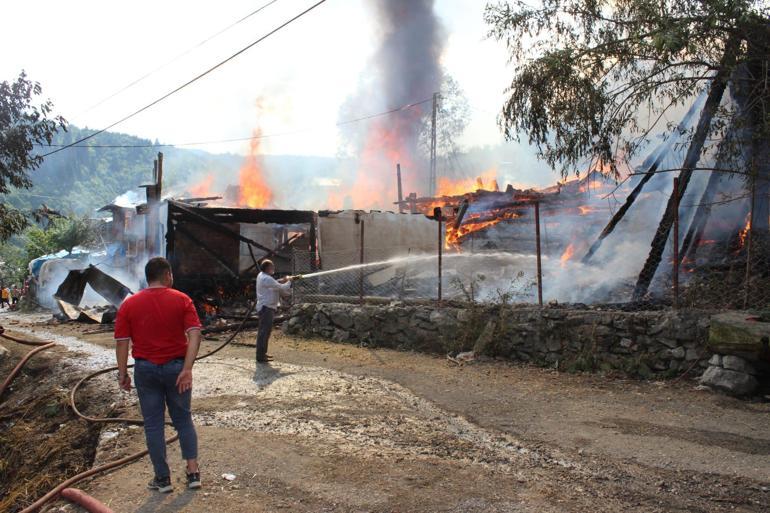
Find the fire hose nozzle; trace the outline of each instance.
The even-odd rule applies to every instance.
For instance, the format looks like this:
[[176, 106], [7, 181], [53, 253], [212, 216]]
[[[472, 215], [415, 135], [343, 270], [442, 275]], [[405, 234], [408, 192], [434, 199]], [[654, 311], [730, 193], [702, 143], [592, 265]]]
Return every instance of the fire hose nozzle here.
[[292, 280], [299, 280], [303, 279], [304, 276], [300, 274], [296, 275], [295, 275], [288, 277]]

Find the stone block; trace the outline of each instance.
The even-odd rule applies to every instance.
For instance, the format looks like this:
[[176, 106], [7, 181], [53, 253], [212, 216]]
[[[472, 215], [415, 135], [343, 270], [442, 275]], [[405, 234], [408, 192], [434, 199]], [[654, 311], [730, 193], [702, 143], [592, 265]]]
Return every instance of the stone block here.
[[756, 371], [754, 367], [748, 362], [742, 358], [732, 355], [726, 355], [722, 357], [722, 367], [726, 369], [753, 375], [756, 375]]
[[722, 365], [722, 356], [718, 354], [717, 354], [712, 355], [712, 356], [708, 362], [709, 365], [712, 366], [721, 367]]
[[744, 353], [753, 354], [758, 356], [767, 350], [767, 345], [770, 340], [770, 323], [748, 320], [751, 316], [743, 312], [728, 312], [712, 316], [709, 331], [708, 347], [715, 352], [723, 354], [739, 354]]
[[744, 396], [752, 393], [758, 388], [758, 382], [754, 376], [744, 373], [722, 368], [723, 367], [709, 366], [700, 379], [700, 383], [709, 387], [720, 390], [732, 395], [739, 396]]

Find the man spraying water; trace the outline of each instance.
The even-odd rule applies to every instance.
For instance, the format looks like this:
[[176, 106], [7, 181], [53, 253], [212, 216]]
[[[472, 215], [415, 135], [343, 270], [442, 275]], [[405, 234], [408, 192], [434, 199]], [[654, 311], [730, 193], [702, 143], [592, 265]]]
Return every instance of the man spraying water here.
[[267, 353], [269, 339], [272, 331], [274, 315], [280, 303], [280, 295], [290, 290], [292, 281], [297, 277], [288, 277], [277, 280], [272, 276], [275, 270], [273, 262], [265, 259], [260, 265], [261, 271], [257, 277], [256, 286], [257, 302], [256, 309], [259, 315], [259, 325], [256, 344], [256, 363], [267, 363], [273, 359]]

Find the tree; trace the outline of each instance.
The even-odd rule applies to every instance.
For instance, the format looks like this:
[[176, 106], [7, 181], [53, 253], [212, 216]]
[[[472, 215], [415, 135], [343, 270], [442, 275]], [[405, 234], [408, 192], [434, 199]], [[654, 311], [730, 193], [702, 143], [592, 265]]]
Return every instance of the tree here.
[[[60, 130], [66, 130], [66, 121], [60, 116], [52, 116], [53, 103], [48, 99], [36, 105], [36, 98], [43, 92], [39, 83], [28, 80], [26, 74], [23, 70], [15, 82], [0, 81], [0, 194], [8, 194], [12, 188], [28, 188], [32, 185], [28, 173], [39, 167], [43, 161], [43, 156], [33, 153], [35, 144], [50, 144], [54, 135]], [[20, 231], [26, 226], [26, 218], [21, 212], [6, 204], [0, 202], [0, 241], [8, 239], [11, 235]]]
[[[620, 163], [628, 162], [650, 139], [652, 134], [667, 136], [675, 129], [674, 121], [667, 123], [666, 115], [677, 108], [692, 103], [694, 97], [708, 89], [716, 76], [731, 76], [733, 70], [751, 60], [751, 44], [746, 44], [768, 24], [768, 7], [763, 0], [541, 0], [541, 5], [533, 7], [523, 2], [488, 4], [484, 18], [491, 26], [491, 35], [507, 45], [515, 70], [500, 120], [507, 139], [517, 139], [520, 132], [526, 133], [542, 158], [564, 175], [581, 170], [587, 161], [617, 177]], [[743, 121], [734, 103], [720, 106], [709, 126], [708, 140], [723, 141], [726, 128], [736, 121]], [[766, 126], [770, 121], [766, 115], [763, 122]]]
[[[672, 193], [652, 241], [650, 252], [637, 280], [633, 298], [643, 299], [662, 259], [679, 203], [684, 196], [693, 171], [705, 152], [713, 151], [719, 164], [733, 164], [719, 171], [737, 172], [749, 177], [752, 205], [751, 239], [758, 235], [766, 242], [770, 235], [768, 194], [770, 190], [770, 151], [767, 143], [770, 132], [770, 8], [764, 0], [542, 0], [540, 7], [503, 3], [486, 6], [485, 17], [492, 27], [491, 35], [506, 42], [516, 69], [500, 119], [507, 138], [516, 138], [524, 130], [545, 160], [566, 175], [587, 163], [617, 177], [621, 161], [627, 163], [648, 143], [653, 133], [669, 138], [675, 129], [674, 122], [665, 122], [666, 114], [676, 107], [691, 104], [695, 96], [709, 91], [699, 118], [690, 135], [676, 193]], [[654, 163], [590, 250], [587, 259], [656, 170], [658, 162]], [[731, 93], [727, 102], [723, 99], [729, 84]]]

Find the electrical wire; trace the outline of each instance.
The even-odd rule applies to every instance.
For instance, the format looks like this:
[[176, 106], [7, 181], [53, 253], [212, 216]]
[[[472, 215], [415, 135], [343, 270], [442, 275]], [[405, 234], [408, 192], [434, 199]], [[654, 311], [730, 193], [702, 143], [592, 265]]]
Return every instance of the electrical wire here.
[[319, 1], [246, 46], [242, 48], [233, 54], [179, 86], [146, 105], [103, 128], [87, 136], [42, 155], [42, 157], [47, 157], [71, 147], [75, 146], [100, 134], [105, 132], [145, 111], [161, 102], [211, 73], [284, 28], [312, 11], [328, 0], [319, 0]]
[[179, 54], [157, 67], [129, 83], [100, 101], [87, 108], [83, 113], [87, 113], [98, 107], [127, 90], [158, 72], [173, 63], [186, 56], [198, 48], [204, 45], [215, 38], [257, 14], [279, 0], [272, 0], [257, 9], [244, 16], [183, 52]]
[[[168, 143], [158, 144], [150, 143], [146, 144], [124, 145], [101, 145], [97, 144], [89, 145], [72, 144], [68, 145], [39, 145], [45, 147], [57, 147], [61, 149], [68, 147], [107, 148], [154, 148], [191, 146], [240, 142], [305, 133], [319, 130], [319, 127], [309, 128], [286, 132], [256, 135], [256, 136], [206, 141], [189, 142], [174, 144]], [[421, 101], [408, 104], [382, 112], [368, 115], [335, 123], [334, 126], [342, 126], [372, 119], [389, 115], [413, 108], [426, 103], [432, 101], [432, 97]]]

